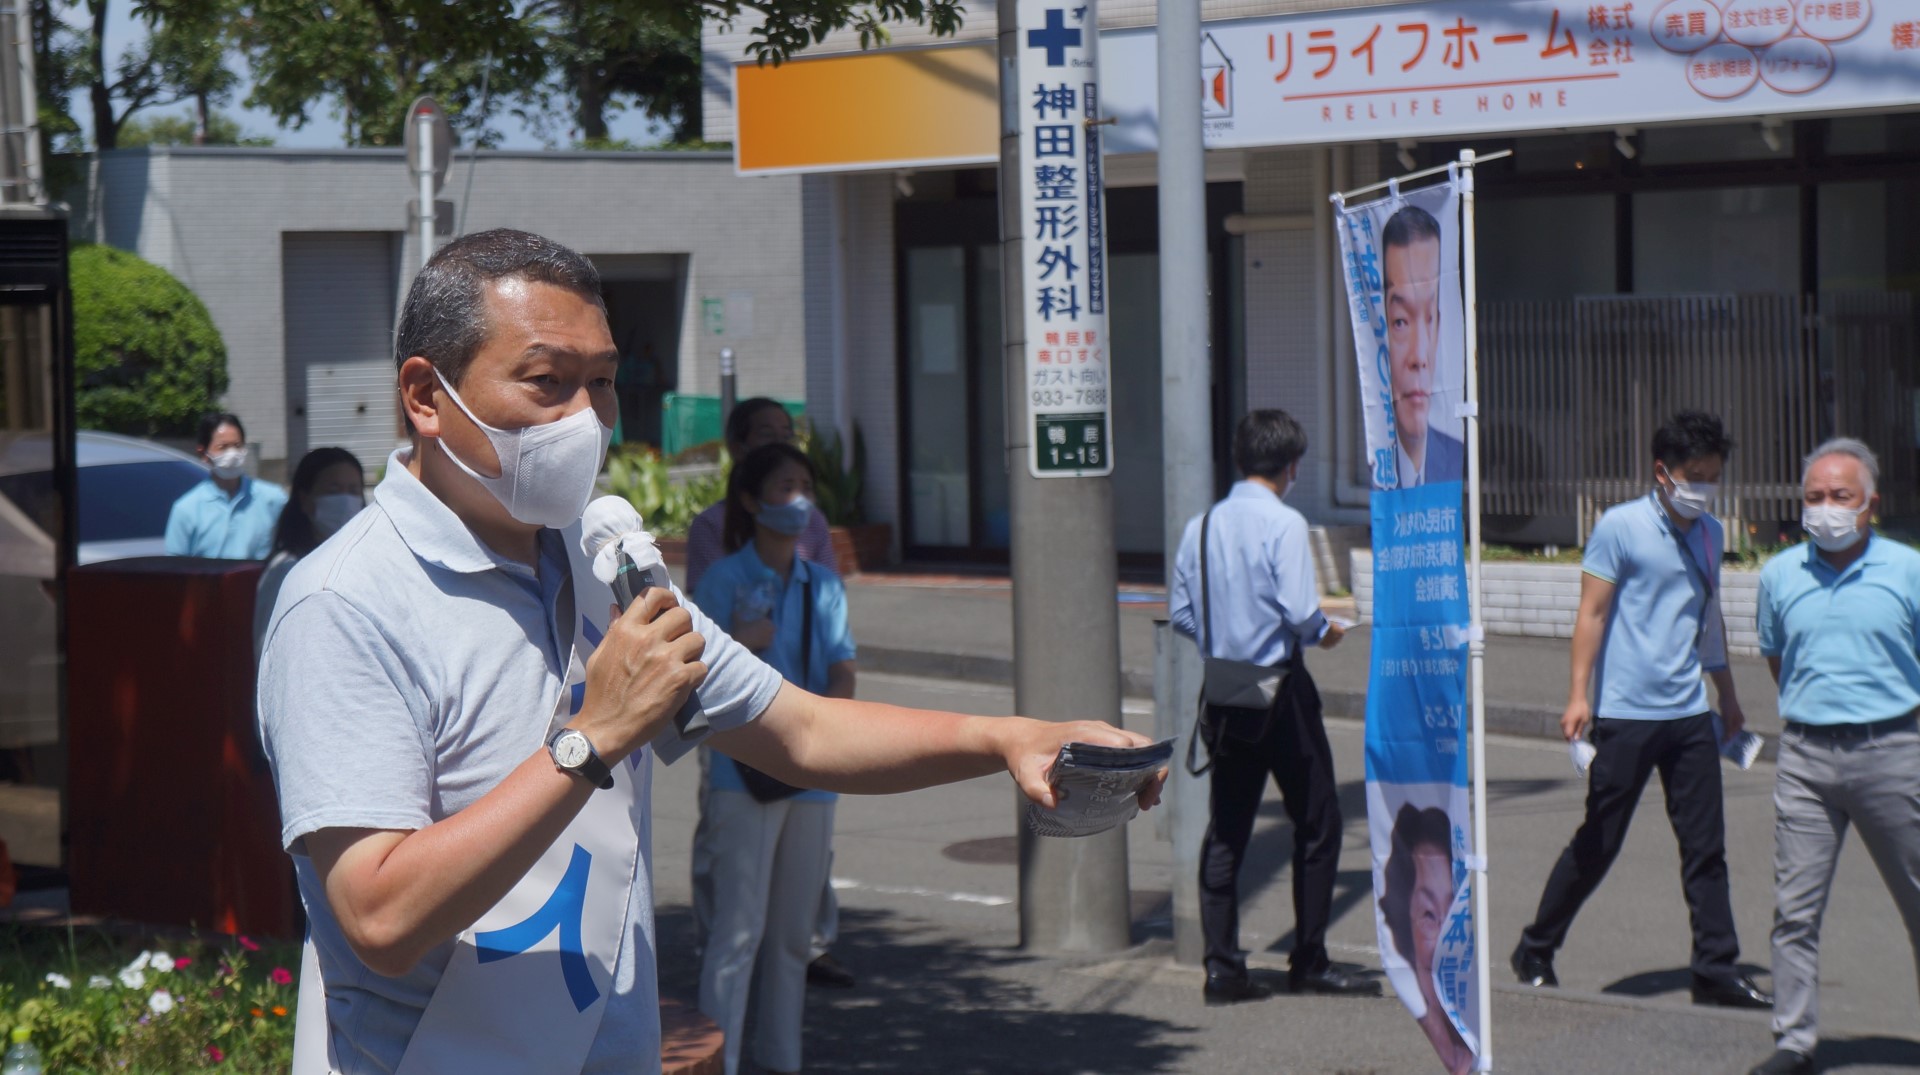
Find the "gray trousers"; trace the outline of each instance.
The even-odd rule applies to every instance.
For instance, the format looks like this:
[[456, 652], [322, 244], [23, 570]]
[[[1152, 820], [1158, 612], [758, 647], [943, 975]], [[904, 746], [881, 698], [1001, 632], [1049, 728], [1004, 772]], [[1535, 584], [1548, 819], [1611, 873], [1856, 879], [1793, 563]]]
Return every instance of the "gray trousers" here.
[[[711, 752], [709, 747], [702, 745], [697, 750], [700, 775], [698, 798], [699, 811], [691, 851], [691, 882], [695, 957], [703, 955], [713, 917], [714, 897], [712, 831], [710, 820], [710, 786]], [[838, 940], [839, 922], [837, 896], [831, 884], [832, 852], [828, 851], [829, 876], [820, 893], [819, 909], [812, 933], [811, 958], [817, 958], [828, 953]]]
[[1775, 993], [1773, 1028], [1780, 1047], [1812, 1056], [1818, 1039], [1818, 947], [1821, 924], [1836, 866], [1849, 826], [1858, 829], [1902, 916], [1920, 974], [1920, 733], [1910, 724], [1905, 729], [1869, 737], [1836, 738], [1786, 731], [1780, 739], [1776, 789], [1775, 920], [1772, 932], [1773, 977]]
[[758, 1021], [750, 1054], [757, 1065], [770, 1071], [793, 1072], [802, 1069], [802, 1034], [806, 981], [818, 896], [827, 882], [835, 803], [787, 799], [761, 804], [744, 791], [713, 790], [708, 801], [715, 901], [702, 962], [698, 1007], [725, 1032], [725, 1074], [736, 1075], [741, 1069], [747, 1013], [750, 999]]

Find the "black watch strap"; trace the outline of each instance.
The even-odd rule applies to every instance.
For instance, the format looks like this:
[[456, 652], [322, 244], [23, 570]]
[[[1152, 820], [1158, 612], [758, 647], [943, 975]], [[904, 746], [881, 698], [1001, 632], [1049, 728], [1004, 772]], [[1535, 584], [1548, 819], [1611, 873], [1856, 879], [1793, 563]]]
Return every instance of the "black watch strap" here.
[[560, 765], [556, 756], [555, 763], [557, 768], [579, 775], [601, 790], [611, 790], [614, 785], [611, 769], [583, 733], [571, 728], [562, 728], [548, 740], [550, 755], [560, 737], [569, 734], [580, 734], [582, 739], [588, 743], [588, 756], [576, 767], [568, 767]]

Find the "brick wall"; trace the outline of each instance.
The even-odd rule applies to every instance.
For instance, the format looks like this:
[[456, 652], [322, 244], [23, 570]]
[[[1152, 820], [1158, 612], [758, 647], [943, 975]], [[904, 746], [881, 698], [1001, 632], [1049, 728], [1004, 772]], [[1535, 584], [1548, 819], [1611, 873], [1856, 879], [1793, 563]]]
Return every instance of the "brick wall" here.
[[[1484, 562], [1482, 571], [1483, 623], [1488, 634], [1571, 638], [1578, 605], [1581, 571], [1577, 565], [1538, 565]], [[1759, 656], [1756, 618], [1759, 571], [1722, 569], [1721, 601], [1727, 627], [1729, 652], [1735, 656]], [[1351, 555], [1355, 599], [1362, 623], [1372, 621], [1373, 584], [1372, 553], [1356, 548]]]

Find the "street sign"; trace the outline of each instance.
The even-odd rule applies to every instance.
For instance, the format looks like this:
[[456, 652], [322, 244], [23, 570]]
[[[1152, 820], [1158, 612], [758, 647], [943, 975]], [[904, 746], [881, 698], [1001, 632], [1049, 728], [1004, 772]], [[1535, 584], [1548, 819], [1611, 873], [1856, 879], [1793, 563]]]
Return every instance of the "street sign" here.
[[1093, 8], [1048, 0], [1017, 0], [1018, 36], [1019, 187], [1026, 359], [1024, 388], [1031, 420], [1029, 471], [1035, 477], [1101, 476], [1112, 473], [1110, 375], [1101, 141], [1102, 117]]
[[424, 113], [431, 116], [431, 159], [425, 163], [430, 166], [433, 176], [433, 190], [436, 194], [443, 188], [450, 165], [454, 140], [450, 125], [441, 107], [429, 96], [422, 95], [409, 106], [404, 131], [404, 145], [410, 176], [417, 179], [423, 169], [419, 132], [420, 116]]

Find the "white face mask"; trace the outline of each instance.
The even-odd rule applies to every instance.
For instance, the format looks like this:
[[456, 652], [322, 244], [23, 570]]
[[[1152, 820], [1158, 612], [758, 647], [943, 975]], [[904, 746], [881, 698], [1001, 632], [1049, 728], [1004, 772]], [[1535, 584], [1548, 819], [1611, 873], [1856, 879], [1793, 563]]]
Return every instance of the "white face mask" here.
[[557, 421], [510, 431], [497, 429], [480, 421], [436, 368], [435, 372], [450, 398], [487, 437], [495, 452], [502, 470], [499, 477], [484, 476], [455, 456], [443, 438], [439, 446], [449, 459], [489, 491], [516, 521], [560, 529], [580, 519], [590, 498], [613, 431], [601, 423], [591, 406]]
[[1844, 551], [1858, 543], [1864, 535], [1858, 528], [1858, 520], [1864, 508], [1848, 509], [1828, 504], [1807, 506], [1803, 508], [1802, 527], [1820, 550], [1831, 552]]
[[1683, 481], [1669, 472], [1668, 476], [1674, 487], [1669, 491], [1667, 499], [1672, 511], [1682, 519], [1694, 520], [1705, 514], [1717, 494], [1718, 483]]
[[314, 502], [313, 521], [321, 532], [328, 535], [336, 533], [365, 507], [362, 495], [350, 493], [319, 495]]
[[248, 456], [247, 450], [243, 447], [233, 447], [209, 455], [209, 467], [214, 476], [223, 480], [229, 480], [243, 476]]

